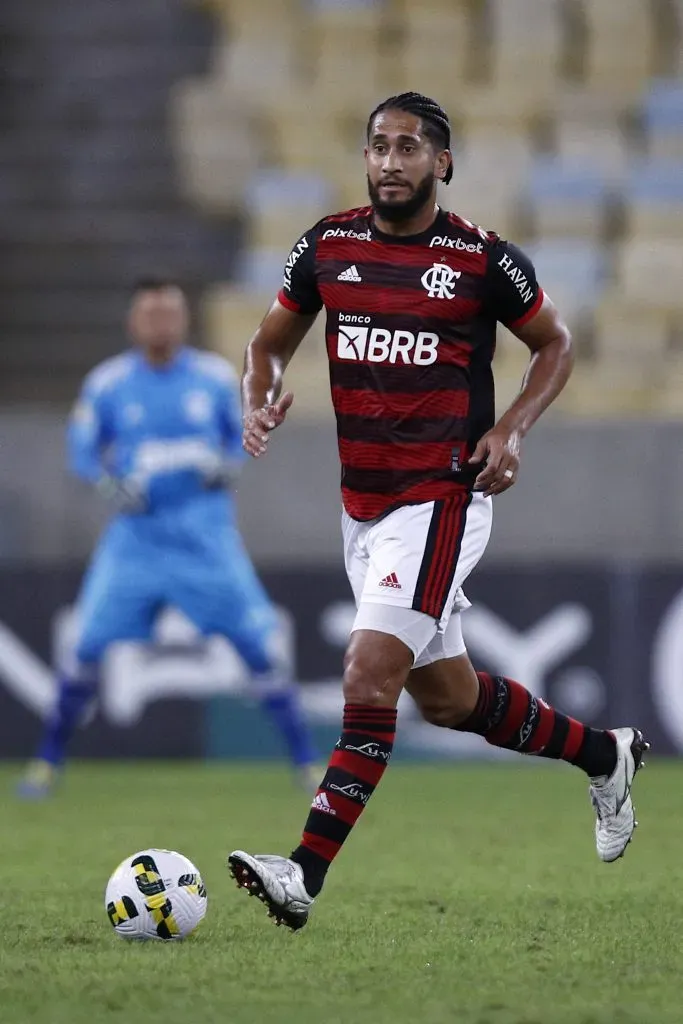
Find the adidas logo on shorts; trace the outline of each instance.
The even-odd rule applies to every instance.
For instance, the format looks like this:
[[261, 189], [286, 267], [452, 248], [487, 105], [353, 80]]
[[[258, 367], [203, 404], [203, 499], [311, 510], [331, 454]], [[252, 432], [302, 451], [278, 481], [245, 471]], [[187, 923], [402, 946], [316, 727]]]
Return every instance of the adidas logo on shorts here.
[[402, 589], [395, 572], [392, 572], [380, 581], [379, 586], [397, 589]]

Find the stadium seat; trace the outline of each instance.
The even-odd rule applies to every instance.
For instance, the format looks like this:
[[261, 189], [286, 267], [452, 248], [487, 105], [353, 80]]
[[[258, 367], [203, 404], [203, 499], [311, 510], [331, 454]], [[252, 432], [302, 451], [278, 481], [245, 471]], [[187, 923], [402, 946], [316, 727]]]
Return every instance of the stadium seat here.
[[617, 259], [616, 272], [616, 282], [626, 299], [645, 308], [678, 311], [683, 311], [683, 247], [677, 239], [660, 239], [654, 240], [634, 238], [623, 245]]
[[436, 9], [422, 5], [406, 5], [403, 16], [404, 30], [404, 44], [400, 58], [400, 70], [403, 80], [400, 89], [409, 88], [433, 96], [445, 105], [449, 105], [453, 92], [466, 78], [470, 65], [471, 28], [468, 8], [454, 3], [450, 8]]
[[683, 164], [683, 81], [679, 80], [661, 80], [654, 82], [643, 103], [643, 114], [644, 126], [647, 134], [648, 152], [652, 160], [657, 161], [677, 160]]
[[534, 262], [539, 283], [557, 306], [579, 343], [592, 328], [593, 312], [603, 291], [607, 270], [607, 261], [603, 248], [590, 240], [570, 237], [544, 239], [526, 248]]
[[264, 102], [288, 91], [302, 72], [302, 53], [303, 9], [295, 5], [286, 18], [282, 16], [282, 6], [275, 0], [259, 0], [258, 4], [250, 0], [232, 0], [219, 4], [225, 27], [223, 38], [216, 51], [213, 69], [215, 78], [234, 96], [241, 96], [245, 102]]
[[[204, 333], [210, 347], [224, 355], [240, 370], [242, 365], [246, 346], [268, 308], [273, 298], [271, 293], [247, 291], [237, 286], [217, 286], [206, 292], [202, 309]], [[325, 340], [325, 318], [321, 313], [296, 354], [288, 383], [295, 393], [296, 415], [302, 418], [316, 419], [331, 415], [328, 368]]]
[[172, 94], [169, 106], [170, 129], [173, 137], [178, 171], [184, 190], [190, 199], [203, 210], [215, 215], [232, 212], [241, 205], [245, 184], [263, 156], [256, 126], [249, 112], [225, 91], [215, 89], [211, 81], [189, 80], [176, 87]]
[[300, 235], [315, 223], [324, 214], [337, 205], [333, 187], [325, 178], [319, 175], [271, 169], [261, 171], [252, 175], [244, 190], [244, 207], [249, 217], [248, 237], [252, 246], [280, 249], [285, 257], [288, 251]]
[[490, 6], [491, 41], [493, 46], [492, 79], [501, 89], [509, 82], [517, 83], [521, 80], [533, 81], [538, 89], [556, 81], [562, 47], [561, 0], [495, 0]]
[[596, 310], [594, 341], [596, 359], [606, 364], [653, 365], [667, 353], [671, 333], [667, 313], [661, 309], [626, 300], [619, 290], [607, 295]]
[[620, 94], [624, 97], [636, 98], [648, 76], [655, 70], [655, 45], [654, 6], [639, 0], [591, 0], [583, 5], [588, 35], [585, 82], [589, 89]]
[[468, 120], [461, 135], [457, 135], [453, 142], [454, 160], [454, 176], [452, 186], [442, 189], [440, 199], [446, 207], [487, 229], [494, 230], [505, 237], [518, 237], [523, 228], [519, 198], [524, 180], [532, 159], [529, 142], [524, 134], [504, 128], [479, 127]]
[[537, 235], [574, 235], [595, 239], [600, 238], [604, 233], [609, 195], [609, 183], [604, 173], [590, 164], [568, 164], [553, 158], [536, 160], [530, 176], [528, 188], [528, 198], [532, 205]]
[[232, 285], [216, 285], [206, 290], [202, 299], [201, 316], [202, 332], [210, 348], [221, 353], [232, 362], [239, 371], [242, 367], [246, 345], [266, 313], [273, 298], [272, 293], [253, 293]]
[[557, 404], [557, 411], [565, 415], [594, 420], [606, 419], [618, 416], [642, 416], [655, 410], [657, 401], [657, 379], [656, 364], [649, 367], [624, 361], [603, 363], [599, 361], [583, 361], [576, 364], [570, 379]]
[[441, 205], [487, 230], [494, 230], [504, 237], [519, 237], [522, 228], [516, 190], [499, 180], [494, 183], [487, 179], [482, 180], [476, 172], [457, 165], [451, 185], [439, 189], [438, 201]]
[[573, 115], [558, 117], [555, 122], [555, 140], [557, 157], [563, 163], [570, 165], [582, 165], [596, 168], [609, 182], [619, 182], [623, 180], [631, 157], [627, 140], [615, 118], [598, 117], [594, 118], [581, 118]]
[[284, 264], [287, 257], [288, 249], [283, 247], [273, 248], [256, 247], [248, 249], [242, 254], [234, 283], [249, 292], [269, 294], [273, 297], [282, 285]]
[[645, 162], [638, 161], [632, 165], [625, 187], [625, 198], [627, 202], [627, 228], [632, 235], [644, 238], [656, 238], [663, 237], [683, 239], [683, 161]]
[[683, 419], [683, 355], [680, 351], [676, 353], [670, 353], [667, 358], [661, 365], [660, 380], [658, 384], [656, 410], [657, 416], [662, 416]]
[[531, 144], [525, 132], [508, 130], [502, 125], [492, 129], [487, 126], [481, 126], [468, 120], [454, 142], [454, 155], [456, 167], [476, 171], [483, 178], [500, 180], [502, 177], [516, 188], [526, 175], [531, 165], [533, 156]]
[[359, 7], [341, 4], [311, 12], [304, 37], [312, 55], [313, 83], [317, 100], [330, 111], [357, 111], [359, 106], [364, 110], [378, 100], [383, 92], [380, 59], [380, 11], [377, 5]]

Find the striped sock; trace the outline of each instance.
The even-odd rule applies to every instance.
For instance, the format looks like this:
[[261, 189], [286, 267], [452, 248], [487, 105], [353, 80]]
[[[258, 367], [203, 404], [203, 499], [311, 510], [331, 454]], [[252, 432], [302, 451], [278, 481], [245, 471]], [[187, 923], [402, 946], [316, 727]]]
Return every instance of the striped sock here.
[[613, 735], [609, 731], [594, 729], [558, 712], [544, 701], [535, 697], [519, 683], [501, 676], [494, 677], [481, 671], [478, 675], [480, 687], [477, 705], [468, 719], [455, 728], [459, 731], [476, 733], [482, 736], [492, 745], [542, 757], [563, 760], [578, 766], [590, 776], [610, 775], [616, 764], [616, 747]]
[[311, 896], [316, 896], [322, 887], [327, 870], [358, 819], [388, 765], [392, 752], [396, 727], [396, 709], [361, 705], [345, 704], [342, 734], [331, 757], [327, 771], [313, 801], [299, 847], [292, 853], [291, 859], [302, 865], [306, 889]]

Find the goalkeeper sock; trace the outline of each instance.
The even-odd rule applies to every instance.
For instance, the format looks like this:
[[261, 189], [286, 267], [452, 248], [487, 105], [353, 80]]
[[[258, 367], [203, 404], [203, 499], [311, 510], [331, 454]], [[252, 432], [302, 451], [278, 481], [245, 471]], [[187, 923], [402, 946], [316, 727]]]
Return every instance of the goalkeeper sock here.
[[94, 684], [73, 681], [65, 677], [60, 677], [58, 685], [58, 695], [56, 703], [46, 723], [36, 758], [57, 767], [64, 761], [68, 742], [82, 719], [86, 709], [95, 692]]

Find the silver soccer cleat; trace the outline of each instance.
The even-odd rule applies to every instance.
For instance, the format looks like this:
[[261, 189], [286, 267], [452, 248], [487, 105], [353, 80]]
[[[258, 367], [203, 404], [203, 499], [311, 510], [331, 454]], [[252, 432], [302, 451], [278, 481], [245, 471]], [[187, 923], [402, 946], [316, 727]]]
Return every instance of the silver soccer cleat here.
[[592, 778], [589, 790], [591, 800], [597, 816], [595, 828], [596, 844], [598, 855], [603, 862], [612, 862], [623, 856], [637, 825], [631, 794], [631, 789], [636, 772], [643, 766], [643, 755], [650, 747], [639, 730], [632, 728], [621, 728], [612, 731], [616, 739], [617, 763], [611, 775]]
[[228, 856], [228, 867], [239, 888], [245, 888], [250, 896], [255, 895], [268, 907], [269, 917], [273, 918], [278, 926], [284, 924], [292, 930], [298, 930], [307, 923], [309, 913], [314, 903], [314, 898], [307, 893], [303, 878], [303, 871], [300, 865], [293, 861], [277, 855], [253, 855], [237, 850]]

